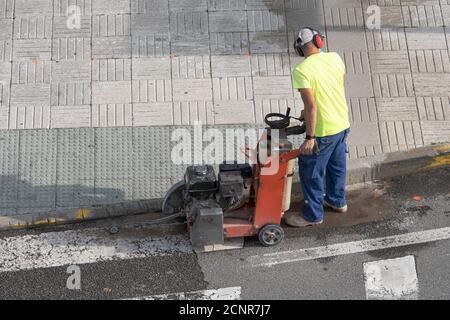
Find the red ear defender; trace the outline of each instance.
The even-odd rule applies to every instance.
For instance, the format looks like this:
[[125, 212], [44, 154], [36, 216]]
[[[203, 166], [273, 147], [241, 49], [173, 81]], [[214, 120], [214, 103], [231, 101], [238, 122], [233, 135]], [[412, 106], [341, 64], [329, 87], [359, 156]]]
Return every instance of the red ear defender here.
[[325, 42], [323, 37], [319, 34], [316, 34], [314, 37], [314, 42], [317, 48], [321, 49], [325, 46]]

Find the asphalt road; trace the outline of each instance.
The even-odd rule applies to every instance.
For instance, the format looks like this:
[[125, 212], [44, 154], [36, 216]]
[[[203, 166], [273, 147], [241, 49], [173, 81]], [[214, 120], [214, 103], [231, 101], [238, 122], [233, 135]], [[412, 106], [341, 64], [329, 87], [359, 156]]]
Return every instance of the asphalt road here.
[[[196, 254], [191, 250], [187, 237], [179, 227], [124, 229], [117, 235], [111, 235], [104, 230], [111, 222], [98, 222], [70, 227], [61, 227], [41, 230], [8, 232], [0, 234], [0, 299], [126, 299], [164, 295], [168, 298], [179, 298], [181, 293], [200, 292], [195, 297], [206, 297], [206, 290], [229, 289], [242, 299], [360, 299], [396, 296], [414, 299], [450, 299], [450, 167], [387, 181], [383, 181], [354, 190], [349, 193], [350, 212], [345, 215], [328, 212], [323, 226], [304, 229], [286, 228], [287, 240], [276, 248], [262, 248], [256, 239], [246, 239], [244, 249], [230, 251]], [[80, 271], [81, 290], [69, 290], [67, 285], [69, 265], [77, 265]]]

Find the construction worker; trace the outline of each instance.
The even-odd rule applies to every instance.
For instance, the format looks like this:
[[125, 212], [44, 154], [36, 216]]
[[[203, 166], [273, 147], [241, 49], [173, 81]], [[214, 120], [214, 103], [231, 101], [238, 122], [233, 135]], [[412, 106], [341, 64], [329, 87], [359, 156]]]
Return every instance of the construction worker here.
[[[306, 58], [296, 66], [292, 76], [294, 88], [300, 91], [305, 108], [303, 113], [307, 128], [306, 139], [301, 148], [302, 154], [299, 158], [299, 173], [305, 202], [300, 214], [286, 215], [285, 223], [294, 227], [303, 227], [321, 224], [324, 218], [324, 206], [342, 213], [347, 212], [347, 207], [345, 190], [346, 180], [346, 140], [350, 130], [349, 111], [345, 95], [344, 84], [345, 66], [340, 56], [336, 53], [325, 53], [320, 50], [324, 47], [325, 37], [312, 28], [302, 28], [299, 33], [294, 45], [298, 54]], [[326, 187], [324, 192], [324, 177]]]

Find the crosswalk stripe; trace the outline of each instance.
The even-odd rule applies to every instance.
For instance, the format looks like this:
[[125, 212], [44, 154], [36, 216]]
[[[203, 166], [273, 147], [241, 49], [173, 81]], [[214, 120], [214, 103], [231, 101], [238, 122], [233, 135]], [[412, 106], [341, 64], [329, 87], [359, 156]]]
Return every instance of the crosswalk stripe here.
[[418, 294], [419, 290], [417, 274], [414, 255], [398, 258], [364, 263], [364, 270], [366, 293], [366, 298], [371, 300], [380, 299], [386, 300], [403, 299], [418, 299]]
[[179, 252], [184, 253], [193, 253], [192, 247], [187, 237], [182, 235], [145, 238], [119, 238], [111, 236], [102, 229], [87, 229], [83, 230], [45, 233], [37, 235], [14, 236], [0, 239], [0, 272], [6, 272], [73, 265], [92, 263], [104, 261], [132, 259], [171, 254]]
[[250, 267], [267, 267], [294, 262], [312, 260], [336, 256], [352, 254], [390, 248], [401, 247], [411, 245], [450, 239], [450, 227], [428, 230], [398, 235], [358, 241], [342, 243], [319, 247], [287, 251], [267, 254], [249, 257]]
[[241, 287], [232, 287], [228, 288], [224, 288], [213, 290], [206, 290], [190, 292], [178, 293], [158, 295], [128, 299], [124, 300], [239, 300], [241, 297]]

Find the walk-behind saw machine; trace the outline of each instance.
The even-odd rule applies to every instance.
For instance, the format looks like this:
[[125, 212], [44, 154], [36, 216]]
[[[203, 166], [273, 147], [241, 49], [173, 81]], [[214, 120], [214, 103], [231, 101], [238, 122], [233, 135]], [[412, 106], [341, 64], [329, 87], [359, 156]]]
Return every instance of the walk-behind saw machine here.
[[264, 131], [258, 143], [256, 150], [242, 149], [247, 158], [253, 158], [254, 164], [221, 164], [217, 176], [213, 166], [209, 165], [193, 166], [187, 168], [183, 181], [176, 184], [168, 191], [163, 203], [163, 215], [175, 215], [179, 213], [186, 217], [191, 240], [194, 247], [203, 248], [207, 246], [222, 245], [226, 239], [240, 238], [254, 236], [258, 236], [260, 242], [265, 246], [276, 246], [284, 239], [284, 231], [280, 225], [283, 216], [290, 208], [293, 175], [294, 175], [295, 160], [300, 154], [300, 150], [294, 150], [293, 145], [287, 137], [305, 133], [306, 129], [304, 124], [290, 127], [291, 119], [302, 120], [290, 116], [290, 108], [286, 114], [271, 113], [265, 117], [265, 121], [268, 126]]

